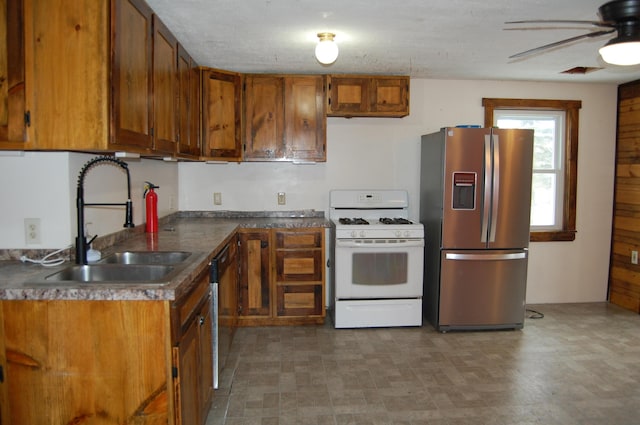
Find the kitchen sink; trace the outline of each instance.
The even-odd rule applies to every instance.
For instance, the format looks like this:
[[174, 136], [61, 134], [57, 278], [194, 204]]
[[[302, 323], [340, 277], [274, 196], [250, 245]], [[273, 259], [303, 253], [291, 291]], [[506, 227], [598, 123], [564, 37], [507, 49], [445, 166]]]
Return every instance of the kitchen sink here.
[[178, 251], [127, 251], [123, 252], [117, 252], [107, 256], [98, 262], [100, 264], [114, 264], [137, 265], [172, 265], [184, 262], [191, 254], [190, 252]]
[[170, 282], [169, 275], [174, 271], [175, 267], [171, 265], [147, 264], [148, 265], [134, 264], [93, 264], [89, 265], [76, 265], [70, 266], [60, 271], [45, 277], [46, 281], [67, 282], [96, 283], [121, 283], [126, 284], [145, 283], [166, 284]]

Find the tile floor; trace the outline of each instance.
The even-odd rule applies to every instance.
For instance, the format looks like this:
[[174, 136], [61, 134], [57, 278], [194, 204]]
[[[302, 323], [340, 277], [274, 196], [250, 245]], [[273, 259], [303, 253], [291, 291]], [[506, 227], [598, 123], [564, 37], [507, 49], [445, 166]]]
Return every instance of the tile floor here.
[[529, 306], [545, 315], [542, 319], [528, 318], [523, 330], [437, 333], [429, 324], [419, 328], [333, 329], [329, 319], [324, 326], [239, 328], [232, 346], [228, 367], [224, 370], [207, 425], [358, 425], [363, 424], [392, 425], [522, 425], [526, 424], [565, 425], [640, 425], [640, 315], [604, 303]]

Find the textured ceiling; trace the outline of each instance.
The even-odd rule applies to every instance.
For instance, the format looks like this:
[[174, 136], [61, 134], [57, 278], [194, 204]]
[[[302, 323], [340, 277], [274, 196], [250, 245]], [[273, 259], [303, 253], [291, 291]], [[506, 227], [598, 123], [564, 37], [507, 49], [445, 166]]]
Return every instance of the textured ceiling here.
[[[607, 65], [599, 58], [598, 51], [612, 36], [584, 40], [519, 60], [508, 60], [509, 55], [599, 28], [556, 27], [552, 30], [531, 29], [520, 31], [505, 30], [504, 21], [528, 19], [558, 19], [599, 20], [597, 10], [604, 0], [272, 0], [146, 0], [149, 4], [200, 65], [247, 73], [346, 73], [410, 75], [415, 78], [519, 80], [621, 83], [640, 79], [640, 66], [626, 67]], [[340, 52], [338, 59], [333, 65], [323, 66], [314, 59], [314, 48], [317, 40], [316, 32], [329, 31], [336, 33]], [[565, 75], [561, 72], [576, 67], [603, 68], [586, 74]]]

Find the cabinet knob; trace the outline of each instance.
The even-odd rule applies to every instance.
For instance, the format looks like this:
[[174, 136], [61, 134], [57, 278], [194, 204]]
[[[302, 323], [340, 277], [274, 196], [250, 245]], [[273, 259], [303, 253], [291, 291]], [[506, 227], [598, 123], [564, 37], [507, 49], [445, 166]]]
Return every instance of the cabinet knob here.
[[205, 317], [204, 316], [200, 316], [199, 319], [199, 323], [201, 326], [204, 325], [205, 321]]

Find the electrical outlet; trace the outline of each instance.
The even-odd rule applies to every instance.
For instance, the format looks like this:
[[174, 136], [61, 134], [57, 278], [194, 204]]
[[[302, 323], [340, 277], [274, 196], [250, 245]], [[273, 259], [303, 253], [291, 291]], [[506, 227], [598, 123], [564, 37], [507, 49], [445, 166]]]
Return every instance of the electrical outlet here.
[[631, 263], [634, 264], [638, 264], [638, 251], [636, 250], [632, 250], [631, 253]]
[[222, 197], [221, 192], [215, 192], [213, 195], [214, 201], [214, 205], [221, 205], [222, 203]]
[[41, 244], [41, 223], [39, 218], [24, 218], [25, 234], [25, 239], [27, 245]]
[[278, 205], [285, 205], [286, 203], [286, 194], [283, 192], [278, 192], [277, 197], [277, 201]]

